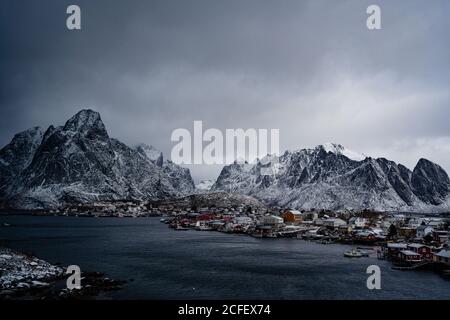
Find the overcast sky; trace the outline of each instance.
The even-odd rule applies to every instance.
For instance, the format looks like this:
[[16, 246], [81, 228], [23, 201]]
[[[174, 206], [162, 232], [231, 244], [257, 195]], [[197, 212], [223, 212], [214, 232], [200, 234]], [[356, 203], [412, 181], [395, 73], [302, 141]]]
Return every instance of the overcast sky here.
[[[141, 142], [154, 145], [168, 156], [173, 145], [169, 137], [175, 128], [192, 129], [194, 120], [203, 120], [204, 126], [210, 128], [279, 128], [281, 150], [311, 147], [327, 142], [337, 142], [349, 148], [375, 157], [383, 156], [412, 168], [422, 156], [434, 161], [450, 172], [450, 18], [450, 0], [395, 1], [366, 0], [288, 0], [208, 0], [114, 1], [110, 0], [32, 1], [2, 0], [0, 5], [0, 146], [6, 145], [15, 133], [33, 126], [61, 125], [81, 108], [91, 108], [100, 112], [110, 135], [130, 145]], [[78, 4], [82, 11], [82, 31], [69, 31], [66, 27], [66, 9], [69, 4]], [[382, 30], [369, 31], [366, 26], [366, 7], [377, 3], [382, 9]], [[190, 167], [195, 179], [215, 178], [220, 168], [204, 166]]]

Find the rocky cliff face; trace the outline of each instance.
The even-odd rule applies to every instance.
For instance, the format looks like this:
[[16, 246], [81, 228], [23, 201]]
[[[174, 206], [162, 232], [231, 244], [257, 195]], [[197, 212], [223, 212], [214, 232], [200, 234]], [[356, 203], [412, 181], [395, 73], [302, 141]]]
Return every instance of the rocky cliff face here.
[[165, 173], [168, 179], [172, 186], [178, 190], [181, 190], [185, 193], [189, 193], [194, 191], [195, 187], [194, 182], [190, 174], [189, 169], [180, 166], [176, 164], [169, 160], [164, 160], [163, 153], [159, 151], [152, 146], [150, 146], [143, 144], [141, 144], [137, 146], [136, 145], [135, 150], [143, 156], [150, 164], [155, 165], [161, 169], [163, 173]]
[[[383, 158], [375, 159], [363, 156], [334, 144], [327, 144], [314, 148], [285, 153], [279, 157], [272, 156], [252, 164], [234, 164], [224, 167], [212, 189], [218, 191], [236, 192], [251, 195], [268, 204], [301, 208], [320, 208], [334, 210], [352, 209], [357, 210], [370, 209], [384, 211], [398, 210], [411, 211], [445, 211], [450, 209], [450, 184], [448, 176], [444, 170], [436, 164], [424, 159], [420, 160], [412, 172], [404, 166]], [[267, 174], [267, 170], [276, 164], [278, 171]]]
[[34, 128], [24, 131], [15, 135], [11, 142], [0, 151], [0, 199], [4, 199], [7, 195], [11, 193], [14, 183], [23, 171], [31, 162], [35, 153], [43, 139], [43, 133], [40, 127], [34, 127]]
[[91, 110], [82, 110], [60, 127], [49, 127], [45, 133], [37, 128], [26, 131], [15, 136], [11, 143], [0, 151], [1, 195], [3, 204], [11, 207], [32, 209], [58, 207], [65, 204], [101, 200], [128, 199], [159, 199], [187, 194], [194, 190], [194, 185], [188, 170], [167, 162], [166, 165], [153, 161], [143, 154], [114, 139], [110, 138], [99, 114]]

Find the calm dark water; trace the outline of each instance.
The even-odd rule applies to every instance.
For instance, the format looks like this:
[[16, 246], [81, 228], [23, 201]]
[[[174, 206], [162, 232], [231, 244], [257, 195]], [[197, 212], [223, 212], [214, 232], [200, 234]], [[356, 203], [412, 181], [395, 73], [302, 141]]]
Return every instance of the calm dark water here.
[[[0, 223], [8, 222], [12, 227], [0, 227], [0, 240], [5, 240], [11, 248], [32, 253], [50, 262], [67, 265], [76, 264], [83, 270], [100, 271], [115, 279], [135, 279], [126, 284], [122, 290], [108, 294], [108, 298], [129, 299], [393, 299], [450, 299], [450, 282], [432, 272], [391, 270], [389, 262], [378, 260], [374, 257], [355, 259], [343, 258], [343, 252], [350, 247], [338, 244], [323, 245], [294, 239], [257, 239], [245, 236], [225, 234], [215, 232], [175, 231], [160, 223], [158, 218], [138, 218], [134, 219], [13, 216], [0, 216]], [[382, 273], [382, 290], [368, 290], [366, 286], [366, 268], [373, 264], [379, 265]]]

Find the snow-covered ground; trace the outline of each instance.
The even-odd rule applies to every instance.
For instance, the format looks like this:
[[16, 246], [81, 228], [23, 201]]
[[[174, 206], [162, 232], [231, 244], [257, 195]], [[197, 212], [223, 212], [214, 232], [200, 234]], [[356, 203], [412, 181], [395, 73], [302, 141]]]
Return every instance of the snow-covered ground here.
[[204, 180], [202, 181], [196, 185], [196, 190], [203, 191], [207, 191], [211, 190], [212, 186], [214, 185], [215, 181], [211, 180]]
[[64, 274], [64, 270], [60, 267], [51, 264], [43, 260], [22, 254], [6, 248], [0, 248], [0, 288], [3, 293], [20, 289], [37, 288], [48, 287], [50, 281], [60, 277]]

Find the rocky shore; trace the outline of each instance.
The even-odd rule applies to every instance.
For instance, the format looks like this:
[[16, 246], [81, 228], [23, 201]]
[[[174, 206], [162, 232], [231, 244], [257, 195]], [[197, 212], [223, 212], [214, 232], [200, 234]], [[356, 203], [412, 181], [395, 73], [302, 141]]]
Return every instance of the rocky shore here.
[[104, 277], [104, 274], [97, 272], [88, 272], [82, 273], [82, 284], [80, 289], [69, 290], [66, 286], [66, 278], [65, 269], [59, 266], [51, 264], [45, 261], [32, 256], [17, 252], [7, 248], [0, 248], [0, 300], [38, 300], [51, 299], [55, 300], [72, 299], [97, 299], [103, 292], [120, 289], [124, 281], [119, 281]]

